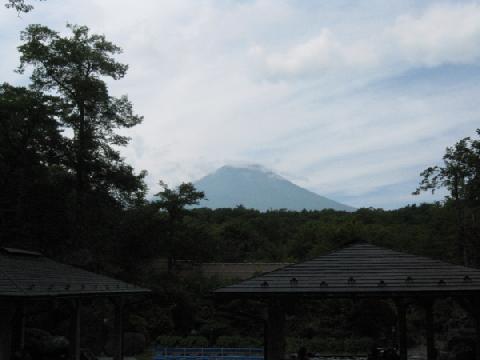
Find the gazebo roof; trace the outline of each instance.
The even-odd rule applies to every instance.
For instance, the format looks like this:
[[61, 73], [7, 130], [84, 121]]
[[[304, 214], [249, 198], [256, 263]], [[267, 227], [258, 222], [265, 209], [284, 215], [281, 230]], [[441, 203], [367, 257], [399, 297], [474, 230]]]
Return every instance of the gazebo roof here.
[[2, 248], [0, 252], [0, 298], [7, 297], [39, 298], [53, 296], [88, 296], [101, 295], [105, 296], [127, 294], [146, 293], [151, 290], [142, 288], [105, 276], [97, 274], [51, 260], [39, 253], [7, 248]]
[[458, 295], [480, 293], [480, 270], [451, 264], [430, 258], [417, 256], [380, 247], [365, 243], [355, 243], [312, 260], [287, 266], [282, 268], [215, 291], [216, 294], [263, 296], [290, 295], [315, 295], [329, 297], [368, 296], [402, 296], [409, 295], [422, 296], [443, 295]]

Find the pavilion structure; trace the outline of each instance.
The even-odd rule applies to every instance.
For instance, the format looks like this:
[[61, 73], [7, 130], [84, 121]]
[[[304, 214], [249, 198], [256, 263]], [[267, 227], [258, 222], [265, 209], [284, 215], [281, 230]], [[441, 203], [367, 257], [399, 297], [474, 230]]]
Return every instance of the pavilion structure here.
[[480, 270], [451, 264], [429, 258], [412, 255], [364, 243], [355, 243], [312, 260], [288, 266], [214, 291], [218, 296], [255, 298], [264, 300], [268, 305], [265, 334], [265, 360], [279, 360], [285, 357], [285, 304], [293, 299], [308, 298], [322, 299], [331, 298], [366, 298], [389, 299], [396, 305], [398, 321], [398, 341], [401, 360], [407, 360], [407, 328], [406, 311], [409, 304], [415, 303], [424, 306], [426, 311], [426, 328], [427, 356], [428, 360], [434, 360], [436, 356], [434, 336], [434, 325], [433, 308], [436, 300], [444, 298], [453, 298], [469, 312], [476, 322], [476, 359], [480, 360]]
[[104, 297], [111, 299], [115, 307], [114, 334], [115, 349], [114, 360], [123, 360], [123, 313], [127, 297], [149, 293], [149, 290], [108, 277], [89, 272], [78, 268], [53, 261], [39, 253], [3, 247], [0, 251], [0, 360], [11, 360], [12, 351], [23, 350], [25, 341], [25, 321], [29, 306], [35, 302], [53, 300], [70, 302], [72, 306], [69, 337], [70, 345], [70, 359], [75, 360], [80, 360], [80, 332], [82, 300], [87, 298]]

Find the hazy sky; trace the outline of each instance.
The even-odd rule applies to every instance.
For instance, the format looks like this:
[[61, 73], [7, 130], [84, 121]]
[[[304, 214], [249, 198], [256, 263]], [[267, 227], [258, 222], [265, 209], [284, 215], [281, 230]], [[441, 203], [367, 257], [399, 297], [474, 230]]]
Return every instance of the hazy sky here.
[[442, 1], [370, 1], [198, 0], [48, 0], [37, 4], [33, 12], [19, 17], [11, 10], [0, 8], [0, 80], [22, 85], [26, 81], [12, 71], [18, 64], [19, 33], [28, 23], [41, 23], [63, 32], [67, 23], [88, 25], [93, 32], [103, 33], [125, 51], [118, 59], [131, 65], [127, 78], [110, 84], [113, 94], [129, 94], [138, 113], [145, 116], [144, 124], [128, 131], [133, 141], [122, 153], [138, 170], [145, 169], [149, 172], [148, 183], [154, 188], [160, 178], [171, 184], [195, 180], [225, 164], [260, 164], [313, 191], [354, 206], [395, 208], [413, 202], [434, 200], [432, 196], [414, 197], [410, 195], [418, 183], [420, 170], [440, 161], [446, 147], [480, 127], [480, 2]]

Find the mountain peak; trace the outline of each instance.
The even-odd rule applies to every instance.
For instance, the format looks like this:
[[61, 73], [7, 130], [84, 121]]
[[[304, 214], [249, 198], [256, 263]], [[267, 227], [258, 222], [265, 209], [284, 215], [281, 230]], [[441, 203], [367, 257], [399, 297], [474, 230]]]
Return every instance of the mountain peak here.
[[345, 211], [354, 211], [352, 207], [337, 202], [307, 190], [293, 183], [261, 165], [256, 164], [224, 165], [212, 173], [197, 181], [195, 185], [198, 190], [204, 191], [207, 199], [202, 201], [199, 206], [213, 208], [232, 208], [240, 205], [262, 211], [274, 209], [285, 209], [294, 211], [331, 209]]
[[225, 165], [216, 170], [213, 174], [221, 174], [227, 172], [240, 173], [244, 172], [249, 173], [247, 172], [262, 174], [279, 179], [285, 180], [285, 179], [271, 170], [264, 166], [259, 164], [240, 164], [236, 165], [232, 164], [230, 165]]

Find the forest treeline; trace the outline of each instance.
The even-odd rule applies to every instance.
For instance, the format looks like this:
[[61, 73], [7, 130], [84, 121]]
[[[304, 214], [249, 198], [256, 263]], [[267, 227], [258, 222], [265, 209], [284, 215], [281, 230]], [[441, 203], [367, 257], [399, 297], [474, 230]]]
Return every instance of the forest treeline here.
[[[120, 148], [128, 145], [129, 139], [119, 131], [138, 125], [144, 119], [135, 113], [127, 96], [115, 97], [109, 93], [107, 81], [119, 80], [127, 74], [128, 66], [115, 60], [121, 49], [101, 35], [92, 34], [87, 27], [69, 25], [67, 36], [42, 25], [31, 25], [21, 34], [20, 55], [18, 72], [31, 74], [29, 86], [0, 85], [0, 245], [36, 250], [56, 259], [152, 288], [155, 292], [150, 303], [132, 312], [128, 325], [151, 336], [201, 334], [210, 341], [221, 335], [249, 334], [261, 338], [257, 322], [248, 323], [238, 318], [221, 321], [214, 315], [219, 311], [207, 294], [220, 282], [197, 275], [181, 279], [175, 271], [175, 260], [230, 262], [260, 261], [293, 262], [308, 259], [355, 241], [366, 241], [390, 248], [473, 266], [480, 264], [479, 218], [480, 200], [480, 140], [465, 137], [447, 150], [441, 165], [426, 169], [421, 175], [418, 192], [446, 188], [448, 195], [444, 201], [431, 204], [413, 205], [395, 210], [364, 208], [351, 213], [330, 210], [293, 212], [285, 210], [261, 212], [241, 207], [230, 209], [190, 209], [205, 195], [188, 182], [171, 189], [161, 181], [161, 191], [152, 198], [147, 197], [146, 171], [136, 170], [121, 157]], [[169, 272], [157, 278], [146, 275], [146, 264], [158, 257], [169, 258]], [[229, 304], [226, 309], [239, 308], [238, 304]], [[249, 303], [242, 303], [240, 307], [248, 310]], [[301, 334], [306, 331], [304, 327], [294, 330]], [[360, 335], [374, 336], [363, 329]], [[252, 308], [250, 313], [258, 313], [258, 308]]]

